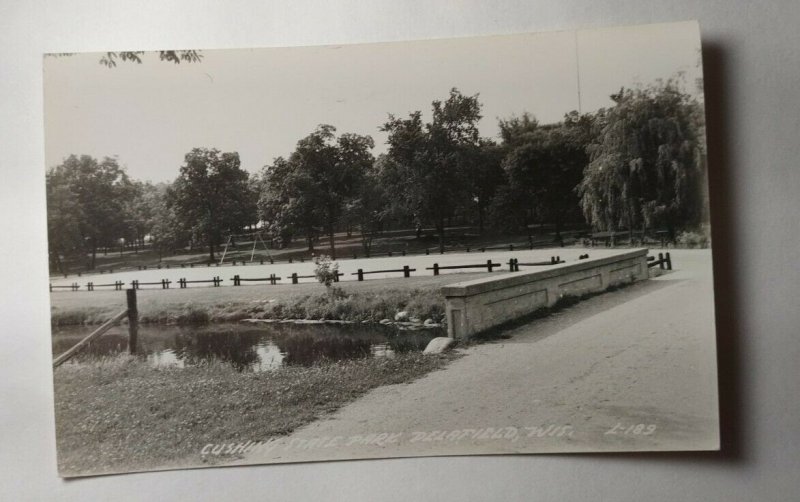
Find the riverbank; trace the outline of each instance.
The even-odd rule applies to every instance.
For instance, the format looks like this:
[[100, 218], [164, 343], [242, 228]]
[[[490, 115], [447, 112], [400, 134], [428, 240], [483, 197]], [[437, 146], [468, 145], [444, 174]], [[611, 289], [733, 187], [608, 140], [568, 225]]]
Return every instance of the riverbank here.
[[[216, 288], [211, 287], [162, 290], [138, 290], [140, 323], [179, 324], [229, 322], [247, 319], [319, 319], [361, 322], [377, 322], [387, 318], [393, 320], [397, 312], [406, 311], [410, 317], [441, 322], [444, 316], [444, 299], [439, 290], [443, 285], [485, 276], [482, 272], [433, 276], [385, 279], [357, 282], [337, 283], [335, 292], [330, 292], [318, 283], [273, 286], [265, 285]], [[126, 308], [124, 292], [114, 291], [59, 292], [51, 294], [51, 325], [58, 326], [103, 323], [118, 312]]]
[[263, 373], [241, 372], [221, 362], [194, 367], [154, 369], [141, 359], [128, 356], [114, 357], [91, 363], [62, 366], [54, 371], [54, 379], [59, 471], [63, 476], [69, 476], [200, 465], [210, 460], [200, 453], [204, 446], [212, 443], [257, 441], [285, 435], [337, 409], [379, 386], [409, 382], [442, 367], [460, 355], [454, 353], [432, 356], [416, 352], [397, 354], [393, 357], [368, 358], [322, 363], [309, 367], [289, 366]]

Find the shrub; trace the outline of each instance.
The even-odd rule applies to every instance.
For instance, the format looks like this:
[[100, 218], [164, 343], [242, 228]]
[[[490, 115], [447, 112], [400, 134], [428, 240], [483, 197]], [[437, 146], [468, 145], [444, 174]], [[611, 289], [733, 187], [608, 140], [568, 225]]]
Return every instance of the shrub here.
[[683, 231], [677, 236], [677, 241], [680, 246], [690, 248], [707, 248], [710, 244], [710, 238], [704, 231]]
[[336, 281], [338, 272], [338, 263], [332, 261], [330, 257], [326, 255], [319, 255], [314, 258], [315, 268], [315, 276], [320, 283], [326, 286], [326, 288], [330, 288], [332, 283]]

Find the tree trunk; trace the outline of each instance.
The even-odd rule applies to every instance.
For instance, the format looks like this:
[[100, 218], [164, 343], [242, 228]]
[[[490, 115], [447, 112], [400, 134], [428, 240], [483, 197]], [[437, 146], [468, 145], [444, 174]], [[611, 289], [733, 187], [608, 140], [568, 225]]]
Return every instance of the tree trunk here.
[[556, 219], [555, 223], [555, 227], [556, 239], [559, 244], [560, 247], [564, 247], [564, 244], [563, 239], [561, 233], [562, 223], [560, 219]]
[[439, 235], [439, 247], [440, 253], [444, 253], [445, 243], [445, 239], [444, 241], [445, 235], [444, 236], [445, 229], [445, 225], [444, 218], [440, 218], [437, 222], [437, 231]]
[[328, 227], [328, 234], [330, 251], [332, 260], [336, 260], [336, 255], [334, 237], [334, 226], [331, 222]]
[[215, 248], [213, 236], [209, 235], [209, 241], [208, 239], [209, 249], [209, 257], [211, 262], [215, 262], [216, 261], [214, 248]]

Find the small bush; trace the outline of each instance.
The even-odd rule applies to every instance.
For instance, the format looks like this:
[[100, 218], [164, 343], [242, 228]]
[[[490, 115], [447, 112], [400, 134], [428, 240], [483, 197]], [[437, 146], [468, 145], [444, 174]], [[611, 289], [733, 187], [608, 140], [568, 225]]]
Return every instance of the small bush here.
[[677, 241], [680, 246], [690, 248], [708, 248], [710, 244], [710, 238], [705, 232], [699, 231], [685, 231], [678, 234]]
[[319, 255], [314, 258], [315, 268], [315, 276], [320, 283], [326, 286], [326, 288], [330, 288], [332, 283], [336, 281], [338, 272], [338, 263], [332, 261], [330, 257], [326, 255]]

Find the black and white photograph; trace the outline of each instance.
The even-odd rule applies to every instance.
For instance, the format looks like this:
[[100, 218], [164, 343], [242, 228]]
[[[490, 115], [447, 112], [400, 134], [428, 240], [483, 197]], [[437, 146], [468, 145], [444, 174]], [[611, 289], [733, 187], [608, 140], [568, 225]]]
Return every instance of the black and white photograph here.
[[235, 465], [423, 456], [719, 450], [720, 444], [716, 338], [701, 31], [697, 21], [619, 27], [361, 44], [296, 47], [52, 53], [43, 56], [46, 208], [55, 431], [59, 475], [65, 477]]

